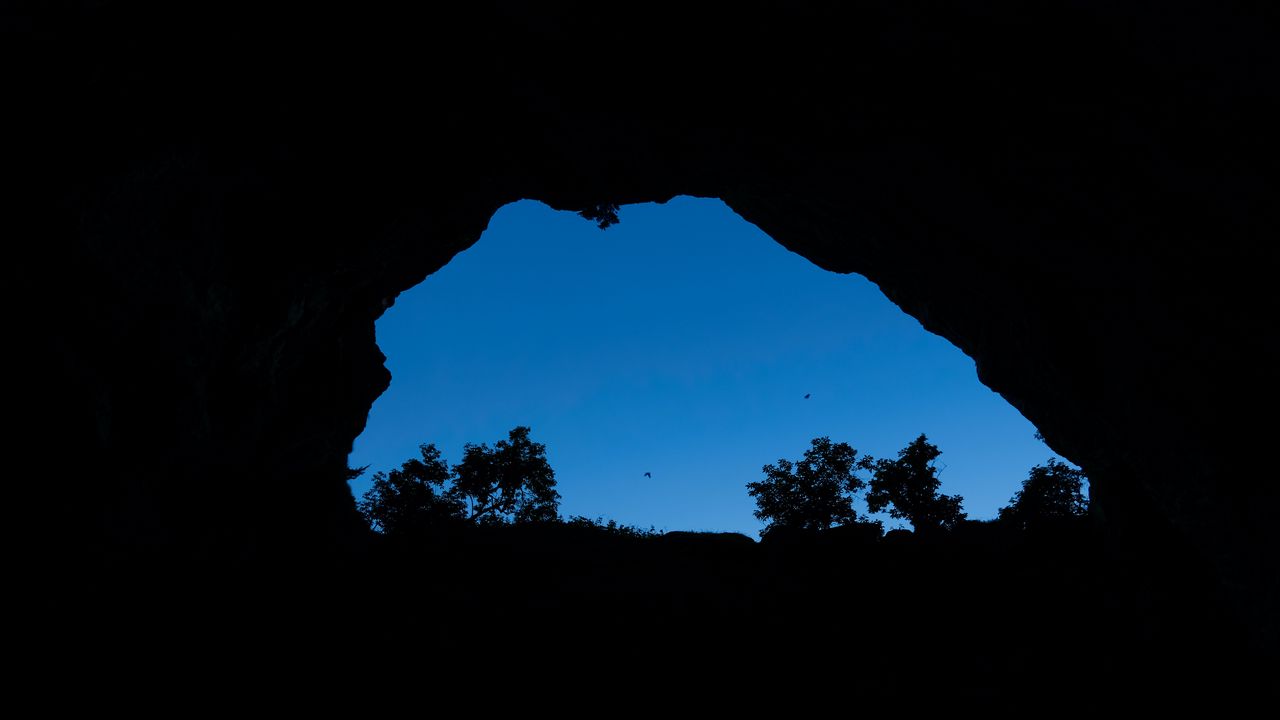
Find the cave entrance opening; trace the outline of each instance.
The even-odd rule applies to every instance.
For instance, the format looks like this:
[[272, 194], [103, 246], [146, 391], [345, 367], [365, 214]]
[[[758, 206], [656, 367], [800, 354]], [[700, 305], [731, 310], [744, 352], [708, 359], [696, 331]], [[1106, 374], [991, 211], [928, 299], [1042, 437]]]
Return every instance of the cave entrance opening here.
[[[377, 323], [377, 338], [393, 377], [390, 389], [377, 400], [350, 457], [350, 466], [370, 469], [351, 483], [357, 498], [368, 489], [371, 475], [418, 456], [419, 443], [434, 443], [449, 463], [460, 462], [465, 442], [494, 444], [515, 426], [529, 426], [556, 472], [561, 515], [611, 519], [645, 528], [740, 532], [754, 537], [762, 527], [744, 484], [761, 479], [763, 464], [801, 457], [813, 438], [825, 436], [876, 457], [892, 457], [922, 432], [941, 449], [942, 493], [962, 495], [970, 519], [992, 519], [1035, 465], [1053, 456], [1026, 419], [978, 380], [972, 360], [898, 309], [868, 279], [826, 271], [786, 249], [716, 199], [679, 197], [668, 202], [622, 206], [619, 223], [602, 230], [577, 215], [528, 200], [498, 210], [479, 242], [399, 298]], [[883, 517], [889, 529], [903, 523]]]

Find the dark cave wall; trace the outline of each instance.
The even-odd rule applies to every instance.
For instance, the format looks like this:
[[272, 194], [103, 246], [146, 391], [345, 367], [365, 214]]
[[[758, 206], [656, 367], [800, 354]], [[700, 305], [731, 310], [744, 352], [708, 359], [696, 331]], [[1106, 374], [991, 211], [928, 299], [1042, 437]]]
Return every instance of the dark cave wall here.
[[475, 241], [498, 206], [528, 196], [566, 209], [694, 195], [719, 197], [781, 243], [827, 269], [866, 274], [901, 308], [975, 358], [980, 377], [1040, 427], [1052, 446], [1087, 469], [1101, 513], [1132, 544], [1168, 525], [1204, 552], [1259, 635], [1274, 634], [1276, 488], [1255, 466], [1271, 435], [1249, 414], [1274, 408], [1276, 180], [1276, 13], [1266, 4], [899, 2], [750, 4], [730, 15], [686, 4], [493, 4], [415, 16], [388, 3], [348, 8], [97, 2], [4, 11], [21, 115], [13, 135], [13, 233], [32, 246], [14, 285], [32, 304], [15, 329], [41, 351], [21, 358], [19, 404], [26, 416], [24, 472], [48, 476], [47, 457], [94, 470], [43, 486], [74, 498], [74, 555], [108, 567], [159, 558], [241, 565], [263, 554], [322, 555], [344, 549], [361, 533], [342, 474], [350, 445], [387, 380], [372, 324], [389, 302]]

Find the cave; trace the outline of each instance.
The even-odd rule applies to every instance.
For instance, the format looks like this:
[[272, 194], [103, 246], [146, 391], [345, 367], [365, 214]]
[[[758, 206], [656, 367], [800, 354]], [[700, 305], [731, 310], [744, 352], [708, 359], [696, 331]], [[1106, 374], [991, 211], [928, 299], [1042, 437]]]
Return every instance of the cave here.
[[[618, 222], [601, 231], [595, 222], [530, 201], [512, 203], [495, 213], [478, 242], [420, 284], [398, 296], [376, 323], [376, 338], [392, 383], [375, 402], [347, 463], [364, 471], [349, 484], [358, 500], [370, 489], [373, 476], [420, 456], [419, 444], [433, 443], [449, 463], [459, 460], [465, 444], [496, 441], [515, 425], [530, 426], [555, 471], [561, 517], [608, 518], [632, 527], [685, 531], [736, 532], [756, 539], [765, 527], [744, 484], [760, 478], [762, 465], [798, 455], [817, 436], [850, 443], [862, 457], [891, 457], [922, 432], [942, 450], [939, 469], [945, 493], [961, 495], [968, 519], [990, 520], [1007, 504], [1030, 469], [1051, 455], [1024, 417], [977, 380], [972, 361], [947, 341], [926, 332], [863, 277], [831, 273], [786, 250], [714, 199], [679, 197], [667, 203], [619, 207]], [[879, 514], [887, 529], [908, 527], [906, 521]], [[857, 512], [866, 514], [865, 499], [857, 494]]]
[[28, 64], [12, 90], [20, 105], [8, 237], [23, 249], [15, 280], [19, 374], [19, 472], [41, 500], [62, 506], [65, 530], [40, 543], [59, 555], [59, 575], [89, 584], [153, 577], [158, 564], [226, 578], [287, 556], [291, 568], [322, 566], [350, 553], [363, 532], [345, 478], [347, 452], [388, 379], [373, 323], [395, 298], [475, 241], [499, 206], [526, 197], [607, 222], [614, 206], [686, 196], [717, 197], [787, 248], [834, 272], [864, 274], [904, 311], [975, 359], [979, 378], [1035, 423], [1053, 449], [1084, 468], [1116, 552], [1142, 559], [1175, 543], [1211, 567], [1217, 590], [1258, 649], [1275, 650], [1277, 489], [1254, 456], [1272, 445], [1267, 414], [1275, 405], [1274, 238], [1279, 236], [1273, 130], [1277, 125], [1277, 11], [1255, 3], [1015, 2], [893, 2], [754, 4], [723, 13], [685, 4], [491, 3], [428, 16], [378, 2], [347, 11], [115, 1], [4, 10], [7, 33]]

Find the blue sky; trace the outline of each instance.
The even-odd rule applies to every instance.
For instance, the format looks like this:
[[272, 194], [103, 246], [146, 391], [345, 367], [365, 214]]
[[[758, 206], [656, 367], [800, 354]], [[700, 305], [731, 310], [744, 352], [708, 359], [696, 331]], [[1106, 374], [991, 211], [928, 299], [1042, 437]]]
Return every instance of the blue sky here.
[[562, 494], [561, 515], [601, 516], [644, 527], [742, 532], [755, 537], [761, 527], [744, 484], [760, 479], [763, 464], [801, 457], [811, 438], [824, 435], [877, 457], [890, 457], [923, 431], [941, 449], [943, 493], [960, 494], [971, 518], [988, 519], [1016, 492], [1031, 466], [1057, 456], [1034, 437], [1035, 428], [999, 396], [978, 382], [972, 361], [947, 341], [924, 330], [861, 276], [833, 274], [786, 250], [718, 200], [680, 197], [668, 203], [623, 206], [619, 224], [602, 231], [591, 222], [533, 201], [514, 202], [498, 211], [478, 243], [398, 299], [377, 324], [377, 338], [393, 376], [391, 388], [377, 401], [349, 459], [352, 467], [371, 466], [351, 487], [358, 496], [368, 489], [370, 475], [417, 456], [418, 443], [435, 443], [450, 463], [460, 460], [464, 442], [496, 442], [516, 425], [531, 425], [533, 440], [545, 443]]

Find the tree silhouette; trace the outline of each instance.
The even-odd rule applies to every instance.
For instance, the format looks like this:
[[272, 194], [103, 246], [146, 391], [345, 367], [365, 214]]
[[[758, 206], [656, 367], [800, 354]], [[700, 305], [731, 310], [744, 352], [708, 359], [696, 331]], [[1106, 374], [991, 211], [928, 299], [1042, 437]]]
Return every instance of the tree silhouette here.
[[764, 480], [747, 484], [749, 494], [756, 499], [755, 517], [768, 523], [762, 535], [778, 528], [811, 531], [823, 530], [832, 526], [858, 522], [858, 516], [852, 505], [854, 494], [866, 486], [865, 481], [855, 475], [856, 470], [867, 466], [869, 458], [859, 461], [855, 450], [846, 443], [832, 443], [828, 436], [813, 439], [802, 460], [793, 463], [785, 459], [763, 467]]
[[928, 442], [926, 435], [922, 434], [898, 453], [898, 458], [893, 460], [883, 459], [875, 461], [866, 499], [870, 512], [880, 512], [887, 508], [891, 517], [908, 520], [917, 532], [929, 532], [952, 527], [967, 516], [961, 509], [962, 497], [939, 494], [940, 482], [934, 461], [941, 453], [938, 447]]
[[1083, 494], [1084, 473], [1052, 458], [1043, 465], [1034, 466], [1020, 488], [1010, 500], [1010, 505], [999, 510], [999, 519], [1024, 529], [1084, 516], [1088, 510], [1088, 503]]
[[508, 439], [497, 442], [491, 450], [485, 443], [478, 445], [467, 443], [462, 462], [454, 467], [455, 478], [451, 496], [465, 505], [467, 520], [479, 524], [514, 522], [552, 521], [557, 519], [560, 496], [556, 490], [554, 473], [545, 456], [545, 445], [530, 441], [530, 427], [520, 426], [510, 431]]
[[[398, 469], [374, 474], [372, 486], [356, 506], [374, 530], [391, 535], [412, 526], [453, 520], [485, 525], [557, 520], [560, 495], [555, 489], [554, 473], [545, 456], [545, 445], [530, 441], [530, 428], [521, 426], [510, 431], [507, 440], [498, 441], [492, 449], [485, 444], [464, 446], [463, 461], [450, 470], [434, 444], [419, 445], [421, 459], [408, 460]], [[349, 471], [349, 479], [362, 473], [361, 469]]]
[[[420, 459], [407, 460], [400, 468], [374, 474], [372, 487], [363, 496], [357, 507], [375, 530], [389, 534], [398, 532], [416, 523], [424, 523], [462, 516], [463, 505], [445, 489], [445, 484], [452, 479], [451, 473], [434, 444], [420, 444]], [[353, 478], [362, 471], [350, 471]]]

